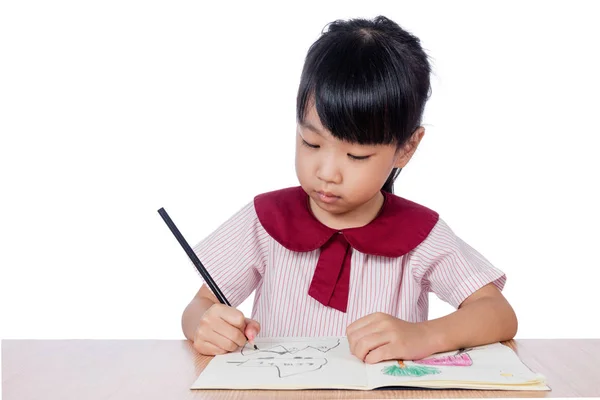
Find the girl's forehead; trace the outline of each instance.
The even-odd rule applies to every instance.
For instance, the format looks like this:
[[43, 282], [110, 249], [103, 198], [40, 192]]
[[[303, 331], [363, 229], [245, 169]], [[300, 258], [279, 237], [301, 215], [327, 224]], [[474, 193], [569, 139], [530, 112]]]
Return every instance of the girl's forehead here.
[[309, 131], [319, 135], [327, 139], [333, 139], [339, 141], [339, 139], [334, 136], [326, 127], [324, 127], [319, 116], [315, 105], [311, 102], [308, 106], [306, 111], [305, 116], [303, 121], [299, 122], [299, 124], [303, 131]]
[[316, 110], [316, 107], [313, 105], [307, 109], [304, 120], [297, 123], [302, 129], [303, 132], [309, 131], [322, 137], [326, 139], [334, 139], [339, 140], [334, 137], [328, 129], [323, 126]]
[[320, 129], [316, 127], [312, 124], [306, 120], [303, 122], [299, 122], [298, 125], [300, 129], [298, 131], [300, 135], [304, 138], [313, 138], [312, 134], [323, 139], [330, 142], [336, 142], [343, 143], [343, 141], [335, 137], [325, 128]]
[[316, 107], [312, 101], [308, 106], [305, 113], [304, 120], [301, 124], [303, 126], [316, 131], [316, 133], [321, 133], [328, 130], [322, 125], [321, 119], [318, 114]]

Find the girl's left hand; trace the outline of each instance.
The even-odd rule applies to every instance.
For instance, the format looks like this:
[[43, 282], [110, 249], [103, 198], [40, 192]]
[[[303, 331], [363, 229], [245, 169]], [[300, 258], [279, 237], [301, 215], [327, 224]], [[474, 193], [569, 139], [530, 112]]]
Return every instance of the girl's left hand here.
[[366, 363], [375, 363], [386, 360], [417, 360], [428, 356], [436, 352], [435, 343], [431, 330], [423, 323], [415, 323], [407, 322], [384, 313], [373, 313], [357, 320], [347, 327], [347, 335], [351, 352]]

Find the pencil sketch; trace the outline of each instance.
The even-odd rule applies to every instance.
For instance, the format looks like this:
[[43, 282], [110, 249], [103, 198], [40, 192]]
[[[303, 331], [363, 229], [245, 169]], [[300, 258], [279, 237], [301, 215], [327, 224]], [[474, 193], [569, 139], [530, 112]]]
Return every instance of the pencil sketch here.
[[320, 369], [329, 362], [327, 358], [299, 357], [292, 357], [294, 358], [284, 357], [262, 357], [250, 359], [243, 361], [228, 361], [229, 364], [236, 364], [240, 367], [274, 367], [277, 371], [278, 377], [283, 378], [315, 371]]
[[244, 356], [254, 356], [261, 353], [267, 353], [276, 354], [280, 356], [288, 354], [291, 355], [310, 350], [316, 350], [322, 353], [326, 353], [331, 350], [339, 346], [341, 342], [339, 338], [334, 340], [319, 342], [308, 345], [301, 345], [299, 346], [293, 343], [288, 343], [280, 344], [270, 347], [265, 347], [261, 346], [259, 350], [243, 347], [240, 352]]

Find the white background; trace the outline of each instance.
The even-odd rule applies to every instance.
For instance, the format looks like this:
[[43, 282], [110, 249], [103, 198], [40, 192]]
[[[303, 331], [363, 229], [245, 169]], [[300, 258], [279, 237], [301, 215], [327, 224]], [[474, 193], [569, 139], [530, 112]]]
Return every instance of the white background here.
[[[597, 48], [600, 31], [594, 2], [398, 2], [394, 1], [245, 3], [128, 1], [3, 1], [0, 6], [0, 171], [1, 175], [0, 264], [0, 338], [144, 338], [181, 339], [180, 314], [198, 288], [201, 279], [156, 211], [164, 206], [192, 246], [259, 193], [297, 184], [294, 167], [295, 96], [305, 53], [327, 23], [338, 18], [387, 16], [418, 36], [431, 58], [433, 93], [424, 118], [426, 137], [412, 161], [399, 177], [395, 193], [437, 210], [457, 234], [509, 275], [505, 293], [520, 318], [519, 338], [600, 337], [598, 318], [598, 226], [600, 222], [598, 101], [600, 61]], [[432, 295], [431, 318], [453, 311]], [[246, 301], [240, 308], [249, 315], [252, 302]]]

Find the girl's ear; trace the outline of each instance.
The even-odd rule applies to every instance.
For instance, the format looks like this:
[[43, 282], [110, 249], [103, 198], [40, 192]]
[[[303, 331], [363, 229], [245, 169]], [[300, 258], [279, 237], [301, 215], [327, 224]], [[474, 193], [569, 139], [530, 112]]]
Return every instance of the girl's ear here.
[[412, 157], [415, 152], [425, 133], [425, 128], [420, 125], [413, 133], [408, 141], [399, 149], [397, 153], [397, 157], [394, 166], [396, 168], [404, 168], [409, 161]]

